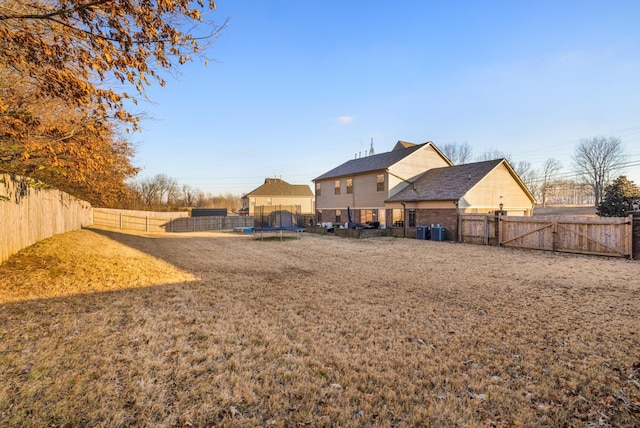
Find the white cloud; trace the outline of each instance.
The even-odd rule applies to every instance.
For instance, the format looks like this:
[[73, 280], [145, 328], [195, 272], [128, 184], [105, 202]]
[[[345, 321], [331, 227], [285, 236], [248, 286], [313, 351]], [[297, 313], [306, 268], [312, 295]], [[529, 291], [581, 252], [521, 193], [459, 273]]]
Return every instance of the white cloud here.
[[348, 124], [352, 122], [355, 118], [352, 116], [341, 116], [337, 118], [337, 122], [340, 124]]

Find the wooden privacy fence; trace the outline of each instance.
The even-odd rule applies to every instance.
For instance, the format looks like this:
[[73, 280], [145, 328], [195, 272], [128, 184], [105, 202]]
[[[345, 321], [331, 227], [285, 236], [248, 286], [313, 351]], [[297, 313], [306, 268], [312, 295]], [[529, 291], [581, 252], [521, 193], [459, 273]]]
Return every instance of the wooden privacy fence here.
[[497, 217], [490, 215], [460, 215], [459, 220], [459, 240], [463, 242], [490, 245], [498, 245], [510, 247], [574, 253], [624, 257], [632, 257], [632, 217], [569, 217], [547, 216], [534, 217], [504, 216]]
[[184, 232], [233, 229], [236, 227], [253, 227], [253, 217], [228, 216], [226, 217], [187, 217], [188, 213], [172, 213], [150, 212], [98, 209], [94, 209], [94, 225], [110, 228], [152, 232]]
[[537, 217], [514, 217], [502, 216], [499, 221], [500, 245], [514, 247], [539, 249], [552, 251], [613, 256], [630, 257], [632, 253], [632, 217], [609, 217], [605, 218], [575, 217], [555, 217], [551, 218]]
[[63, 233], [81, 228], [92, 224], [92, 206], [87, 202], [76, 198], [59, 190], [47, 188], [41, 183], [28, 177], [0, 173], [0, 263], [4, 262], [12, 255], [24, 248], [56, 234]]
[[465, 214], [458, 217], [458, 241], [473, 244], [498, 245], [496, 227], [497, 222], [495, 216], [490, 214]]

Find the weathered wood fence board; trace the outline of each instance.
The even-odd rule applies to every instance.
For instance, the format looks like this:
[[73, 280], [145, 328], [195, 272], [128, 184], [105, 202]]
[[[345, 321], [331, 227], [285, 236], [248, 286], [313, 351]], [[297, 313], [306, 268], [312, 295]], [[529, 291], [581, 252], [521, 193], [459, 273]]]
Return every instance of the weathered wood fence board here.
[[9, 257], [22, 249], [42, 240], [57, 234], [81, 228], [92, 224], [92, 207], [88, 202], [80, 200], [61, 191], [44, 187], [39, 183], [27, 177], [0, 173], [0, 263], [6, 261]]
[[554, 223], [546, 219], [530, 217], [509, 217], [509, 221], [504, 221], [504, 218], [500, 218], [499, 229], [499, 245], [531, 249], [554, 251]]
[[484, 214], [466, 214], [459, 217], [459, 235], [458, 240], [465, 243], [491, 245], [497, 245], [495, 225], [496, 225], [495, 219], [493, 216]]
[[501, 216], [497, 219], [494, 215], [467, 214], [459, 216], [459, 240], [463, 242], [479, 244], [499, 245], [511, 247], [551, 251], [625, 257], [630, 257], [632, 253], [632, 217], [588, 217], [548, 216], [532, 217], [510, 216]]
[[149, 212], [137, 211], [94, 209], [94, 225], [124, 230], [132, 230], [152, 232], [184, 232], [233, 229], [237, 227], [254, 227], [253, 217], [228, 216], [224, 217], [188, 217], [188, 213], [183, 212], [175, 213]]

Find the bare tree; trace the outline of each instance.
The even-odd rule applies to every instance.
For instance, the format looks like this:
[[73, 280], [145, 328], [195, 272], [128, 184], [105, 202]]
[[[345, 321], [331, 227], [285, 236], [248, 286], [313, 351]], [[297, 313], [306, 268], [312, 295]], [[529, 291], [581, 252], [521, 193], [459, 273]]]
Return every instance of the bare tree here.
[[180, 191], [178, 183], [173, 177], [167, 183], [167, 197], [166, 201], [168, 207], [176, 207], [179, 202]]
[[508, 159], [507, 160], [511, 165], [516, 173], [520, 178], [521, 180], [533, 195], [537, 190], [537, 175], [536, 171], [532, 169], [532, 167], [530, 163], [526, 161], [519, 161], [512, 164]]
[[525, 178], [533, 173], [533, 171], [529, 162], [525, 161], [519, 161], [512, 164], [511, 164], [514, 170], [520, 177], [520, 178], [524, 180]]
[[547, 197], [549, 192], [553, 186], [554, 181], [557, 173], [562, 169], [562, 164], [557, 160], [553, 158], [548, 158], [544, 163], [542, 169], [541, 180], [539, 189], [542, 203], [542, 208], [546, 206]]
[[182, 205], [186, 207], [194, 207], [196, 202], [197, 193], [197, 189], [194, 189], [190, 186], [186, 184], [182, 186]]
[[486, 151], [476, 157], [476, 161], [485, 161], [505, 158], [513, 167], [513, 164], [510, 159], [511, 157], [510, 155], [496, 149], [491, 149], [493, 150]]
[[595, 200], [595, 205], [598, 206], [602, 201], [605, 186], [609, 183], [613, 174], [621, 169], [621, 165], [626, 155], [623, 146], [621, 139], [617, 137], [593, 137], [589, 139], [583, 139], [577, 146], [573, 158], [580, 175], [581, 179], [593, 189]]
[[157, 200], [159, 205], [166, 202], [166, 197], [170, 189], [175, 181], [175, 179], [169, 177], [165, 174], [158, 174], [151, 180], [156, 183], [157, 193]]
[[462, 143], [446, 143], [443, 147], [442, 151], [452, 162], [455, 165], [465, 164], [471, 157], [472, 148], [467, 142]]
[[162, 207], [163, 205], [170, 206], [175, 202], [178, 196], [178, 185], [176, 180], [164, 174], [158, 174], [151, 178], [145, 178], [134, 184], [141, 201], [146, 208], [152, 208], [154, 209]]
[[141, 180], [135, 184], [136, 189], [143, 205], [148, 208], [152, 208], [160, 204], [159, 191], [159, 185], [154, 179], [150, 178], [146, 178]]

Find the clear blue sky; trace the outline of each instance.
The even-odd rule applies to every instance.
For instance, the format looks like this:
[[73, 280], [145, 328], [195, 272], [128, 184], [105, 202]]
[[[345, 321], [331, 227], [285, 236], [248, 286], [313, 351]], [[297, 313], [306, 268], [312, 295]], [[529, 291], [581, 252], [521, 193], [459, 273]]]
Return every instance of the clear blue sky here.
[[365, 1], [219, 0], [212, 18], [221, 23], [228, 16], [230, 23], [206, 55], [213, 60], [206, 67], [199, 59], [181, 68], [181, 75], [169, 79], [166, 87], [153, 86], [148, 93], [154, 104], [142, 104], [148, 116], [142, 131], [131, 136], [137, 147], [136, 164], [144, 168], [140, 178], [161, 173], [206, 192], [243, 194], [261, 185], [266, 177], [279, 177], [293, 184], [310, 184], [312, 179], [367, 150], [373, 137], [375, 153], [390, 151], [398, 139], [418, 143], [433, 141], [436, 145], [469, 142], [474, 157], [495, 149], [510, 155], [513, 162], [529, 161], [536, 170], [550, 156], [562, 162], [564, 176], [575, 170], [570, 159], [579, 140], [595, 136], [620, 136], [633, 166], [624, 172], [639, 185], [640, 181], [640, 1], [430, 1], [424, 0], [389, 2]]

